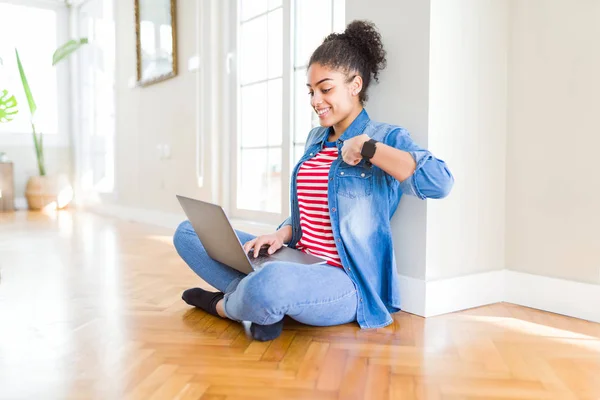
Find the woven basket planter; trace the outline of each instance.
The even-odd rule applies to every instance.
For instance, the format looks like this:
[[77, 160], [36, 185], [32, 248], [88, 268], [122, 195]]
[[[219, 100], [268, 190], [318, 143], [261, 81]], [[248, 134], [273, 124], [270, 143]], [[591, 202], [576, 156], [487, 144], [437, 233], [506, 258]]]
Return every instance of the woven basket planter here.
[[68, 178], [64, 173], [59, 175], [39, 176], [34, 176], [29, 179], [26, 186], [25, 196], [30, 210], [55, 209], [61, 209], [67, 207], [73, 199], [73, 190]]

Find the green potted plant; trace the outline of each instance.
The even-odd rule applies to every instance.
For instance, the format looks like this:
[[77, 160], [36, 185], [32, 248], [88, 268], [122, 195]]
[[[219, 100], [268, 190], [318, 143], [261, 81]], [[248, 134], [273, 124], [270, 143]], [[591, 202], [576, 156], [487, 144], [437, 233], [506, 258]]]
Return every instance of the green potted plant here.
[[[30, 177], [26, 185], [25, 195], [30, 209], [37, 210], [49, 207], [56, 208], [64, 208], [70, 203], [73, 197], [73, 190], [68, 177], [66, 174], [47, 175], [44, 156], [43, 137], [42, 133], [37, 131], [35, 124], [35, 115], [37, 110], [37, 106], [27, 79], [26, 74], [17, 49], [15, 49], [17, 64], [23, 88], [29, 109], [31, 118], [31, 126], [38, 170], [38, 175]], [[67, 58], [82, 46], [88, 43], [88, 39], [84, 38], [83, 39], [71, 40], [60, 47], [54, 52], [52, 65], [53, 66]]]

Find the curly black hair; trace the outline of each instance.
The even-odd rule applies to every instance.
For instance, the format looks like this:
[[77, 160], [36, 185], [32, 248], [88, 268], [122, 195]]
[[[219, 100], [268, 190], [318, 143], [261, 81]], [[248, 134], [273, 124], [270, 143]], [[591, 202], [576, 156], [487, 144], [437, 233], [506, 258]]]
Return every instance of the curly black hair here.
[[383, 47], [381, 36], [373, 22], [362, 20], [354, 20], [348, 25], [343, 33], [333, 33], [327, 36], [319, 47], [313, 52], [308, 65], [315, 63], [334, 69], [341, 69], [347, 74], [350, 82], [354, 77], [351, 73], [359, 74], [363, 81], [363, 87], [359, 95], [359, 100], [363, 103], [368, 100], [367, 90], [372, 79], [378, 82], [379, 72], [386, 67], [386, 52]]

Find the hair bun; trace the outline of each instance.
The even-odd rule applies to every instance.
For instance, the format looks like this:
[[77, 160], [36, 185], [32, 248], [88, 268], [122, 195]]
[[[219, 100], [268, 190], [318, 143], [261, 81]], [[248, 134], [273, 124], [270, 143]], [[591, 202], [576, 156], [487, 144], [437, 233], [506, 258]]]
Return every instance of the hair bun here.
[[364, 55], [374, 79], [378, 82], [378, 77], [379, 71], [385, 68], [386, 64], [386, 53], [384, 49], [381, 36], [373, 22], [364, 20], [355, 20], [346, 26], [345, 31], [337, 38], [342, 38]]

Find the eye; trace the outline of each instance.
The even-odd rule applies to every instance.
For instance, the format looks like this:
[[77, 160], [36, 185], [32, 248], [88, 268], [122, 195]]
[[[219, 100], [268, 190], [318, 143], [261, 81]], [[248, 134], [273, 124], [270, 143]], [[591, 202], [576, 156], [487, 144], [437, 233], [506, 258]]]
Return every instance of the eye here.
[[308, 94], [310, 96], [314, 96], [314, 92], [313, 91], [309, 91]]
[[332, 88], [327, 88], [329, 89], [323, 89], [322, 91], [324, 94], [329, 92]]

